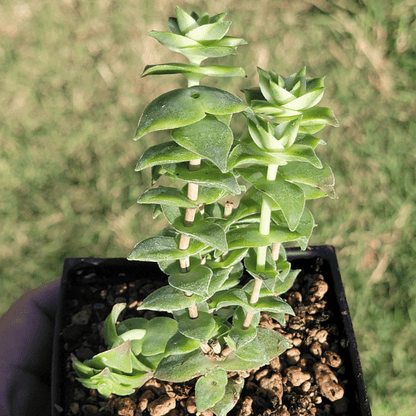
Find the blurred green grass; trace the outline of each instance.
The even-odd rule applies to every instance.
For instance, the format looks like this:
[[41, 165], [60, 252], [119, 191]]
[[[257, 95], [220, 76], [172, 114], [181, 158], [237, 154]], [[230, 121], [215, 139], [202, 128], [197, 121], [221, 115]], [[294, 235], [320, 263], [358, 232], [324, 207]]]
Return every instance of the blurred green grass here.
[[136, 205], [135, 200], [149, 183], [148, 173], [134, 173], [135, 164], [145, 147], [162, 136], [147, 137], [138, 143], [132, 141], [139, 115], [153, 97], [183, 85], [180, 76], [139, 78], [144, 65], [182, 60], [179, 56], [165, 49], [145, 34], [152, 29], [164, 30], [176, 4], [188, 11], [216, 13], [226, 11], [233, 24], [229, 34], [243, 37], [250, 43], [226, 62], [246, 68], [247, 78], [233, 81], [205, 79], [206, 83], [236, 91], [256, 84], [256, 65], [287, 76], [306, 65], [310, 76], [326, 76], [327, 93], [322, 104], [333, 108], [340, 122], [339, 129], [327, 128], [318, 134], [329, 144], [319, 154], [334, 168], [339, 199], [317, 201], [310, 204], [318, 225], [311, 244], [333, 244], [337, 249], [341, 271], [347, 293], [374, 415], [409, 415], [416, 404], [416, 320], [415, 243], [416, 219], [415, 81], [416, 61], [415, 0], [340, 0], [279, 0], [225, 0], [214, 4], [198, 0], [182, 1], [127, 1], [99, 0], [91, 2], [34, 0], [30, 2], [9, 2], [0, 4], [0, 219], [0, 315], [25, 291], [60, 275], [64, 257], [126, 257], [136, 242], [151, 234], [150, 211]]

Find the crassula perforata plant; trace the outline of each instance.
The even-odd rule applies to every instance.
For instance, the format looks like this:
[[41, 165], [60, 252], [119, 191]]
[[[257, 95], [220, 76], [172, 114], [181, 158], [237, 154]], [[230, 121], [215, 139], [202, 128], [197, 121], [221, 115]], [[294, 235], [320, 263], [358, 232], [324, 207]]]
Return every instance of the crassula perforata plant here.
[[[308, 79], [304, 69], [287, 78], [258, 68], [260, 87], [243, 91], [247, 102], [228, 92], [199, 83], [206, 76], [232, 77], [245, 75], [241, 68], [201, 64], [205, 59], [234, 55], [237, 47], [246, 43], [243, 39], [226, 36], [230, 26], [223, 13], [215, 16], [189, 14], [176, 7], [177, 17], [167, 21], [171, 32], [150, 32], [151, 36], [170, 49], [186, 56], [190, 64], [172, 63], [145, 67], [143, 75], [183, 74], [188, 81], [188, 86], [165, 93], [150, 103], [139, 121], [136, 139], [155, 131], [169, 131], [171, 140], [151, 147], [141, 156], [136, 171], [151, 167], [153, 185], [162, 175], [178, 182], [178, 187], [163, 186], [153, 187], [139, 197], [139, 204], [155, 204], [154, 216], [163, 214], [171, 226], [158, 235], [138, 242], [128, 259], [155, 262], [168, 277], [168, 285], [156, 290], [144, 300], [138, 309], [169, 312], [172, 317], [161, 316], [148, 320], [137, 317], [116, 323], [126, 304], [116, 304], [104, 324], [104, 336], [109, 349], [82, 363], [73, 356], [73, 364], [84, 387], [97, 389], [102, 395], [129, 395], [151, 378], [174, 382], [196, 379], [195, 394], [198, 411], [210, 409], [218, 416], [227, 414], [236, 404], [244, 384], [241, 372], [267, 364], [289, 347], [289, 343], [278, 333], [259, 325], [261, 313], [267, 313], [284, 326], [286, 314], [293, 314], [291, 307], [278, 296], [291, 287], [298, 273], [287, 260], [284, 243], [296, 242], [305, 250], [315, 224], [312, 216], [304, 201], [327, 196], [334, 197], [334, 179], [331, 169], [319, 160], [314, 149], [325, 142], [313, 136], [327, 124], [337, 125], [331, 109], [316, 106], [323, 94], [323, 78]], [[230, 126], [231, 117], [237, 113], [247, 128], [242, 138], [236, 139]], [[238, 205], [227, 202], [228, 195], [241, 195]], [[242, 282], [244, 268], [251, 278]]]

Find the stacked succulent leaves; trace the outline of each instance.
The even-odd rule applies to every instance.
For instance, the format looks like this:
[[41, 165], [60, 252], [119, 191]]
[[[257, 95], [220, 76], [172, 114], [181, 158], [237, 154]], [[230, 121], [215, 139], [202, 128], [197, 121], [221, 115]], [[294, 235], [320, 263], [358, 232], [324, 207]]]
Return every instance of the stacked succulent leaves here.
[[[170, 49], [186, 56], [190, 64], [171, 63], [146, 67], [143, 75], [183, 74], [188, 79], [188, 87], [167, 92], [150, 103], [140, 119], [136, 139], [154, 131], [169, 130], [172, 140], [150, 147], [140, 158], [136, 171], [151, 167], [153, 184], [162, 176], [180, 181], [180, 187], [158, 186], [148, 190], [137, 199], [140, 204], [155, 204], [155, 216], [163, 213], [170, 224], [160, 235], [138, 242], [128, 259], [157, 262], [161, 270], [168, 275], [168, 284], [149, 295], [137, 309], [170, 312], [174, 318], [158, 317], [148, 321], [143, 318], [131, 318], [117, 324], [118, 317], [126, 305], [117, 303], [105, 323], [104, 333], [109, 349], [82, 364], [73, 356], [74, 366], [82, 383], [106, 396], [110, 394], [128, 395], [152, 377], [173, 382], [182, 382], [198, 377], [195, 387], [196, 403], [199, 412], [210, 408], [216, 415], [224, 415], [235, 406], [244, 383], [238, 372], [265, 365], [290, 346], [277, 332], [259, 326], [260, 312], [266, 312], [284, 325], [286, 314], [293, 314], [292, 308], [278, 296], [290, 288], [297, 274], [287, 260], [283, 243], [296, 241], [304, 250], [315, 225], [311, 212], [305, 208], [305, 200], [327, 196], [334, 197], [332, 170], [319, 160], [313, 149], [324, 141], [312, 136], [327, 124], [336, 125], [336, 120], [329, 108], [315, 107], [323, 95], [323, 78], [308, 79], [304, 69], [287, 78], [259, 69], [260, 87], [245, 91], [247, 104], [233, 94], [213, 87], [198, 85], [204, 76], [245, 76], [241, 68], [218, 66], [201, 66], [202, 60], [235, 54], [236, 47], [247, 43], [242, 39], [226, 36], [230, 25], [223, 14], [214, 16], [189, 14], [177, 7], [177, 17], [167, 21], [171, 32], [150, 32], [151, 36]], [[236, 140], [230, 127], [231, 116], [243, 113], [249, 130], [240, 140]], [[243, 194], [236, 208], [230, 203], [220, 204], [227, 196]], [[243, 268], [254, 278], [242, 285]]]

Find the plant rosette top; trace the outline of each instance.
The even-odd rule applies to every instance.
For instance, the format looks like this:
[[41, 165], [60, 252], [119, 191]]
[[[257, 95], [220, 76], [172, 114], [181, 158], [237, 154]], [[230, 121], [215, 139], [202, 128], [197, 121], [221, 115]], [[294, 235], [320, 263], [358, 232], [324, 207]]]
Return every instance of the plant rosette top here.
[[[116, 304], [104, 324], [104, 336], [109, 349], [82, 363], [73, 355], [73, 364], [83, 386], [96, 389], [105, 397], [111, 394], [130, 395], [152, 377], [173, 382], [182, 382], [196, 378], [195, 395], [198, 412], [210, 409], [218, 416], [225, 415], [236, 405], [245, 381], [238, 373], [267, 364], [291, 345], [279, 334], [259, 325], [261, 313], [267, 313], [284, 326], [286, 314], [294, 314], [292, 308], [278, 296], [291, 287], [298, 273], [289, 266], [284, 244], [296, 242], [305, 250], [315, 225], [312, 214], [305, 206], [306, 200], [329, 196], [334, 199], [334, 178], [330, 167], [320, 161], [315, 152], [316, 147], [324, 142], [313, 135], [327, 125], [338, 125], [331, 109], [316, 106], [323, 94], [323, 78], [308, 79], [304, 69], [287, 78], [259, 69], [260, 88], [244, 90], [247, 103], [227, 91], [198, 84], [204, 76], [245, 76], [242, 68], [200, 65], [204, 59], [235, 54], [236, 47], [246, 43], [243, 39], [226, 36], [230, 26], [223, 13], [215, 16], [188, 14], [177, 6], [176, 17], [167, 21], [171, 32], [150, 32], [151, 36], [170, 49], [186, 56], [190, 64], [160, 64], [146, 67], [143, 75], [183, 74], [188, 81], [188, 87], [170, 91], [153, 100], [144, 111], [139, 123], [135, 141], [152, 132], [169, 131], [171, 140], [151, 147], [144, 152], [135, 169], [151, 168], [153, 185], [163, 176], [180, 184], [176, 187], [161, 186], [149, 188], [138, 198], [138, 204], [154, 204], [154, 217], [163, 214], [171, 226], [158, 235], [141, 241], [132, 250], [129, 259], [156, 262], [168, 278], [168, 285], [156, 290], [145, 299], [137, 309], [169, 312], [173, 317], [133, 318], [117, 323], [125, 304]], [[230, 125], [232, 115], [241, 113], [248, 130], [238, 141]], [[241, 195], [238, 205], [220, 203], [229, 195]], [[243, 285], [241, 279], [244, 269], [253, 278]]]

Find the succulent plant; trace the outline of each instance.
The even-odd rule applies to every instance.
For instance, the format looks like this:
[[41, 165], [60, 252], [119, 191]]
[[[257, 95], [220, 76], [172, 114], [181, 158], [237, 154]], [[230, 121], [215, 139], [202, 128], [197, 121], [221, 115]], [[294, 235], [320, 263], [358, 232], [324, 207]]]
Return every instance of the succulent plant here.
[[[237, 46], [246, 44], [245, 40], [226, 36], [230, 26], [223, 13], [215, 16], [188, 14], [177, 6], [175, 18], [170, 18], [168, 24], [171, 32], [150, 32], [151, 36], [170, 49], [186, 56], [190, 64], [172, 63], [145, 67], [143, 75], [184, 74], [189, 87], [170, 91], [153, 100], [144, 111], [137, 129], [136, 140], [151, 132], [168, 130], [172, 140], [151, 147], [144, 152], [135, 170], [151, 168], [153, 185], [162, 175], [178, 181], [179, 187], [158, 186], [150, 188], [139, 197], [138, 204], [155, 204], [154, 217], [163, 213], [171, 226], [158, 235], [138, 242], [128, 259], [155, 262], [168, 277], [168, 285], [156, 290], [145, 299], [137, 309], [169, 312], [173, 318], [157, 317], [149, 321], [143, 318], [131, 318], [116, 324], [125, 304], [116, 304], [104, 325], [104, 336], [109, 349], [82, 363], [73, 356], [73, 365], [85, 387], [95, 388], [104, 396], [111, 394], [128, 395], [152, 377], [173, 382], [181, 382], [197, 378], [195, 392], [198, 411], [210, 409], [218, 416], [226, 415], [236, 403], [245, 382], [239, 373], [267, 364], [291, 345], [278, 333], [260, 325], [260, 313], [267, 313], [284, 326], [286, 314], [294, 314], [292, 308], [278, 296], [291, 287], [298, 273], [287, 260], [284, 243], [296, 242], [305, 250], [315, 225], [312, 214], [305, 206], [305, 200], [334, 195], [334, 179], [331, 169], [320, 161], [315, 152], [316, 145], [325, 143], [312, 135], [328, 124], [338, 125], [332, 111], [323, 107], [315, 107], [323, 95], [323, 78], [308, 79], [304, 69], [287, 78], [259, 69], [260, 88], [244, 90], [247, 103], [227, 91], [199, 84], [204, 76], [245, 76], [242, 68], [200, 65], [204, 59], [234, 54]], [[231, 117], [238, 112], [248, 131], [237, 141], [230, 126]], [[242, 195], [237, 207], [226, 201], [227, 195]], [[240, 281], [245, 269], [252, 278], [244, 284]]]

